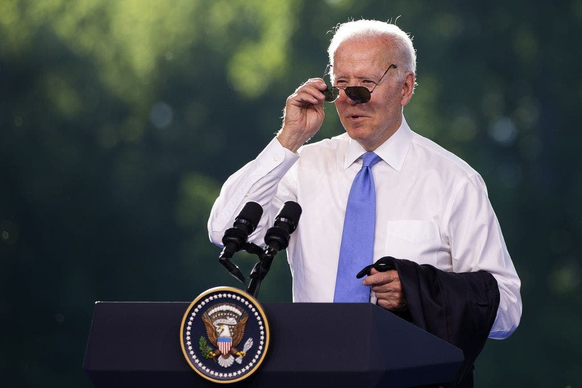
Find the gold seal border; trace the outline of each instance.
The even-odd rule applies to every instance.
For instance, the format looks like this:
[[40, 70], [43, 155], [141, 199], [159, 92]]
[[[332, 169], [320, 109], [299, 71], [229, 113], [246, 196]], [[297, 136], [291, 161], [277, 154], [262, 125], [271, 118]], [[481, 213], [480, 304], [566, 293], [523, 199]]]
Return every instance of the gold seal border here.
[[[265, 313], [259, 302], [249, 294], [237, 288], [226, 286], [219, 286], [207, 290], [202, 293], [190, 304], [183, 317], [180, 329], [180, 342], [183, 354], [187, 362], [194, 371], [207, 380], [217, 383], [225, 384], [234, 383], [245, 379], [252, 375], [261, 365], [267, 353], [270, 341], [270, 327]], [[265, 343], [262, 355], [254, 367], [247, 373], [243, 376], [230, 380], [218, 380], [206, 375], [200, 371], [192, 364], [184, 343], [183, 338], [184, 328], [190, 312], [199, 301], [208, 295], [217, 292], [231, 292], [239, 295], [249, 300], [259, 312], [264, 322], [265, 332]]]

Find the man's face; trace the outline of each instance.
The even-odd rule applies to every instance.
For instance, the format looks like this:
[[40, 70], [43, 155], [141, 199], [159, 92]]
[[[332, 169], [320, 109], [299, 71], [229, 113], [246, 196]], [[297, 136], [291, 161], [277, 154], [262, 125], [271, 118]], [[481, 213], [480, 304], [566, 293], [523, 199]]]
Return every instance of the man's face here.
[[398, 70], [392, 69], [381, 79], [382, 75], [391, 64], [395, 64], [401, 70], [404, 64], [398, 62], [391, 43], [384, 38], [371, 38], [346, 41], [341, 44], [335, 52], [333, 69], [334, 85], [342, 88], [346, 86], [364, 86], [371, 90], [377, 84], [372, 94], [369, 102], [361, 104], [356, 103], [349, 99], [342, 90], [335, 103], [341, 122], [351, 138], [357, 141], [368, 151], [373, 151], [397, 131], [401, 123], [402, 117], [402, 107], [407, 104], [411, 97], [414, 83], [414, 75], [408, 71], [403, 81], [398, 74]]

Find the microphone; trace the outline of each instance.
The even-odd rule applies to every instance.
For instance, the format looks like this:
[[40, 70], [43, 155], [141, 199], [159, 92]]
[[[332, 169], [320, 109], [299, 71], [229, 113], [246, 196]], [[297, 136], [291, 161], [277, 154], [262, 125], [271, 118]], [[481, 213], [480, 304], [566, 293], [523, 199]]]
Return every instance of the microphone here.
[[287, 201], [275, 218], [274, 226], [268, 229], [265, 236], [265, 241], [266, 245], [258, 263], [256, 263], [250, 275], [250, 282], [247, 290], [252, 296], [257, 297], [260, 289], [261, 283], [270, 269], [273, 260], [277, 252], [284, 249], [288, 246], [290, 235], [296, 228], [302, 212], [300, 205], [292, 201]]
[[242, 249], [248, 239], [248, 235], [252, 233], [256, 228], [259, 222], [263, 212], [262, 206], [255, 202], [247, 202], [235, 220], [232, 228], [227, 229], [222, 240], [224, 247], [219, 257], [219, 261], [231, 274], [245, 284], [245, 279], [237, 266], [229, 260], [235, 253]]
[[290, 234], [294, 232], [296, 228], [302, 213], [302, 208], [298, 203], [291, 201], [287, 201], [278, 214], [275, 219], [274, 226], [268, 229], [265, 236], [265, 242], [267, 246], [277, 252], [287, 248], [290, 238]]

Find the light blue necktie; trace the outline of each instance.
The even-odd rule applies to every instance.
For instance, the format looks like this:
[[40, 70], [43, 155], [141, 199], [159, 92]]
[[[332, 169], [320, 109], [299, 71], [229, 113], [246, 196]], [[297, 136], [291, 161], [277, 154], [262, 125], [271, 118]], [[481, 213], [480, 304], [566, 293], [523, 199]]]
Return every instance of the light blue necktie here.
[[352, 184], [347, 204], [340, 251], [334, 298], [334, 302], [368, 302], [370, 298], [370, 288], [362, 285], [362, 280], [356, 278], [356, 274], [364, 267], [372, 263], [374, 247], [376, 200], [374, 181], [371, 169], [381, 158], [373, 152], [367, 152], [362, 156], [363, 164], [361, 169], [356, 176]]

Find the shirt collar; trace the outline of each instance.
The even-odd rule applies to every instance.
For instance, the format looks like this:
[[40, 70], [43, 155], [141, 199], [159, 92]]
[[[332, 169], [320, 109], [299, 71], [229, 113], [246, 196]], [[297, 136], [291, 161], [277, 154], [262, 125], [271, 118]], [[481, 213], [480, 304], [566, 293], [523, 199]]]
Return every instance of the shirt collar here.
[[[403, 115], [402, 117], [402, 121], [398, 130], [388, 139], [374, 151], [378, 156], [395, 170], [400, 172], [412, 141], [412, 132]], [[346, 169], [366, 152], [358, 142], [350, 138], [344, 162], [344, 168]]]

